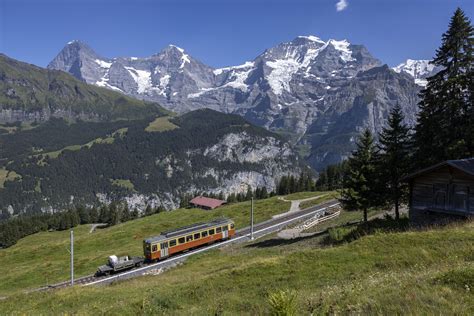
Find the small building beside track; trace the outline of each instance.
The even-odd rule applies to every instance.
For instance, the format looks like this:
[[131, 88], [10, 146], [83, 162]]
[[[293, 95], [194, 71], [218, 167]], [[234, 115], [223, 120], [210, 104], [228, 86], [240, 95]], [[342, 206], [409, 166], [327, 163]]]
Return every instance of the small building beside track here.
[[404, 178], [409, 182], [410, 193], [409, 202], [409, 215], [411, 223], [417, 225], [426, 225], [446, 223], [455, 220], [470, 218], [474, 218], [474, 157], [469, 159], [449, 160], [415, 172]]
[[211, 198], [200, 196], [194, 198], [188, 203], [193, 207], [201, 208], [207, 210], [211, 210], [219, 207], [227, 203], [227, 202], [222, 200]]

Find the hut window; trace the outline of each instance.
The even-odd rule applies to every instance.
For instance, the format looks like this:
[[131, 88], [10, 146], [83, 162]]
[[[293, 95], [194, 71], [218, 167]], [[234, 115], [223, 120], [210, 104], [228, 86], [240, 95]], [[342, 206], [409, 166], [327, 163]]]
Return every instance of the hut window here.
[[467, 186], [459, 185], [454, 185], [453, 192], [453, 206], [455, 210], [467, 211], [468, 209], [468, 205], [469, 189]]
[[434, 207], [439, 209], [443, 209], [445, 208], [446, 200], [446, 185], [444, 184], [435, 184], [433, 185], [434, 191]]

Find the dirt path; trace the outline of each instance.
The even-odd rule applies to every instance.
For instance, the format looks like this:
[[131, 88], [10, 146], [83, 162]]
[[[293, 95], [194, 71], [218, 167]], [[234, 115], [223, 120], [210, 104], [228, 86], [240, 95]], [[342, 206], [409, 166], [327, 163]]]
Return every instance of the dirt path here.
[[101, 227], [107, 226], [109, 224], [103, 223], [99, 223], [95, 224], [92, 224], [89, 233], [93, 233], [94, 232], [96, 228]]
[[275, 215], [271, 218], [278, 218], [292, 213], [301, 211], [300, 206], [301, 203], [304, 202], [320, 198], [325, 196], [329, 194], [323, 194], [317, 196], [304, 199], [294, 200], [288, 200], [283, 197], [278, 197], [278, 199], [279, 199], [286, 202], [291, 202], [290, 210], [287, 212]]

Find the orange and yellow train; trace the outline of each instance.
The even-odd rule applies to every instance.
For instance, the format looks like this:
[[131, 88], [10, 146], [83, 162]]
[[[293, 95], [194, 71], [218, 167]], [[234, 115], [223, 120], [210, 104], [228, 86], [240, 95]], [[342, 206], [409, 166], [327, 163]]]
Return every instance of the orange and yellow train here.
[[143, 242], [144, 256], [148, 262], [166, 258], [174, 254], [178, 253], [207, 244], [231, 238], [235, 233], [234, 221], [228, 219], [220, 219], [210, 222], [196, 224], [165, 232], [164, 232], [157, 236], [145, 239]]

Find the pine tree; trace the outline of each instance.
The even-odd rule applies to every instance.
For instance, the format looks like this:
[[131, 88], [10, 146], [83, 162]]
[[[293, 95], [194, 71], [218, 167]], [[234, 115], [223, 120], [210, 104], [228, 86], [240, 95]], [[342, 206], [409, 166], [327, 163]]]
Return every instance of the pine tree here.
[[247, 191], [245, 198], [245, 200], [250, 200], [253, 196], [253, 192], [251, 187], [249, 185]]
[[362, 210], [364, 215], [364, 221], [368, 221], [367, 214], [369, 208], [379, 205], [377, 175], [376, 165], [378, 160], [378, 156], [371, 131], [366, 129], [360, 137], [357, 143], [357, 147], [348, 161], [348, 171], [344, 181], [344, 188], [341, 192], [341, 202], [347, 210]]
[[264, 199], [268, 198], [268, 193], [266, 187], [265, 186], [263, 187], [262, 188], [260, 192], [261, 192], [261, 198]]
[[473, 71], [474, 29], [462, 10], [458, 8], [451, 19], [448, 31], [442, 35], [442, 44], [431, 64], [442, 68], [437, 74], [429, 78], [427, 86], [421, 93], [420, 111], [416, 128], [415, 143], [417, 148], [416, 159], [419, 163], [418, 167], [424, 166], [445, 160], [462, 158], [474, 155], [474, 135], [473, 131], [474, 115], [473, 103], [474, 77]]
[[400, 106], [396, 105], [391, 111], [387, 127], [383, 129], [379, 136], [380, 148], [381, 151], [379, 168], [380, 166], [381, 181], [384, 185], [386, 200], [390, 201], [395, 207], [395, 211], [396, 219], [399, 219], [399, 205], [406, 200], [408, 193], [407, 184], [401, 180], [408, 173], [410, 166], [411, 140], [409, 128], [403, 123], [404, 117]]

